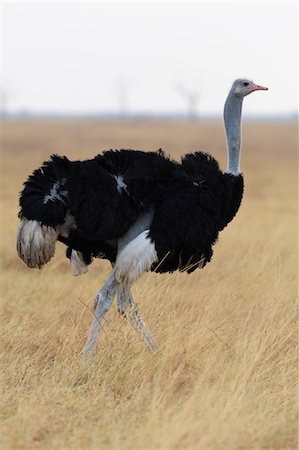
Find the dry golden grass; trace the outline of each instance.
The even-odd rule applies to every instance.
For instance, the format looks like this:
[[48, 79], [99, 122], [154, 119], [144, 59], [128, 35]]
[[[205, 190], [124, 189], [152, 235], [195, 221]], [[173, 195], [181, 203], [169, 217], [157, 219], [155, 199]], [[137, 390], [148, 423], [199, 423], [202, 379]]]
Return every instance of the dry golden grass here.
[[51, 121], [10, 121], [4, 124], [1, 161], [2, 177], [1, 245], [2, 249], [1, 348], [1, 449], [101, 449], [144, 450], [157, 449], [219, 450], [296, 449], [296, 385], [297, 381], [296, 348], [297, 209], [296, 198], [296, 123], [244, 123], [242, 164], [246, 183], [245, 198], [236, 219], [221, 234], [212, 263], [189, 276], [185, 274], [158, 275], [149, 273], [137, 282], [133, 290], [145, 318], [163, 349], [157, 354], [150, 354], [130, 326], [117, 314], [115, 306], [108, 314], [97, 355], [88, 366], [81, 363], [79, 356], [93, 316], [83, 303], [91, 307], [93, 298], [109, 272], [109, 265], [101, 260], [94, 263], [87, 275], [73, 279], [62, 245], [58, 244], [56, 257], [41, 271], [27, 269], [15, 253], [15, 235], [18, 191], [27, 175], [53, 152], [65, 154], [73, 159], [90, 157], [105, 148], [126, 147], [148, 149], [162, 147], [176, 158], [183, 153], [200, 149], [213, 153], [224, 168], [226, 157], [222, 124], [215, 122]]

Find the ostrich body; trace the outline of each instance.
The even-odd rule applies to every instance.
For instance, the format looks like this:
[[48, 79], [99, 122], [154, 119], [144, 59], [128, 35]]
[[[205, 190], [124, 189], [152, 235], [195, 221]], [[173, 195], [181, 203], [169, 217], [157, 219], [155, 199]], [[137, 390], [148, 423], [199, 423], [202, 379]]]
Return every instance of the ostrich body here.
[[241, 117], [243, 97], [254, 91], [267, 89], [248, 80], [239, 79], [234, 82], [225, 103], [224, 114], [228, 153], [228, 169], [226, 173], [222, 173], [216, 160], [210, 155], [200, 152], [184, 155], [180, 162], [173, 161], [160, 150], [156, 152], [146, 152], [129, 150], [107, 151], [91, 160], [79, 161], [70, 161], [65, 157], [54, 155], [29, 177], [20, 196], [20, 223], [17, 235], [17, 253], [29, 267], [40, 268], [54, 256], [56, 240], [65, 243], [74, 275], [84, 273], [94, 257], [109, 259], [112, 265], [111, 275], [96, 296], [94, 319], [84, 351], [87, 355], [95, 350], [103, 319], [116, 294], [119, 312], [127, 317], [151, 350], [157, 348], [154, 339], [141, 318], [137, 304], [132, 299], [131, 286], [145, 271], [170, 272], [177, 270], [190, 272], [203, 267], [212, 259], [212, 247], [218, 237], [219, 232], [233, 219], [239, 208], [243, 193], [243, 177], [240, 170]]

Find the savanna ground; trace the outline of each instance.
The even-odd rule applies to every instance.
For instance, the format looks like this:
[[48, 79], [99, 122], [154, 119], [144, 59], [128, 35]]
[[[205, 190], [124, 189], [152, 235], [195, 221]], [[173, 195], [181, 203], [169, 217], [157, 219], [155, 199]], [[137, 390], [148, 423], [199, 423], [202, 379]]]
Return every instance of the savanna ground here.
[[297, 206], [296, 197], [297, 165], [297, 128], [295, 123], [248, 122], [244, 123], [242, 163], [246, 185], [244, 201], [236, 218], [221, 234], [212, 262], [203, 271], [197, 270], [192, 275], [180, 274], [163, 275], [147, 274], [135, 284], [133, 293], [149, 326], [161, 346], [160, 353], [150, 354], [128, 323], [117, 314], [115, 306], [108, 314], [96, 356], [89, 364], [83, 364], [79, 356], [91, 323], [93, 298], [110, 271], [107, 262], [96, 261], [85, 276], [73, 278], [61, 244], [57, 245], [56, 257], [41, 271], [28, 269], [17, 256], [15, 249], [15, 233], [17, 225], [18, 193], [26, 176], [53, 152], [67, 155], [71, 159], [91, 157], [105, 148], [139, 148], [147, 150], [162, 147], [176, 159], [184, 152], [200, 149], [212, 153], [225, 169], [226, 154], [222, 123], [218, 122], [44, 120], [10, 121], [3, 123], [1, 163], [2, 179], [1, 244], [2, 249], [1, 346], [1, 416], [0, 449], [109, 449], [136, 450], [165, 449], [220, 450], [297, 449], [297, 376], [296, 353]]

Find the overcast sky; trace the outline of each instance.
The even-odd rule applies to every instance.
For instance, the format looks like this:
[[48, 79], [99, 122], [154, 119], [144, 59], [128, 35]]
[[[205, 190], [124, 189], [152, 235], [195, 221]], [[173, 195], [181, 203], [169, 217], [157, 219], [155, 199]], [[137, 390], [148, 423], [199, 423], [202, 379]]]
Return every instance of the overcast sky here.
[[210, 3], [185, 1], [181, 2], [138, 3], [122, 2], [27, 3], [2, 2], [2, 66], [1, 75], [9, 111], [28, 110], [35, 112], [49, 112], [94, 113], [127, 111], [131, 113], [146, 112], [183, 112], [188, 110], [185, 91], [197, 94], [200, 114], [221, 114], [228, 89], [235, 78], [247, 77], [270, 88], [269, 92], [259, 92], [246, 99], [246, 114], [287, 115], [297, 111], [297, 4], [290, 2]]

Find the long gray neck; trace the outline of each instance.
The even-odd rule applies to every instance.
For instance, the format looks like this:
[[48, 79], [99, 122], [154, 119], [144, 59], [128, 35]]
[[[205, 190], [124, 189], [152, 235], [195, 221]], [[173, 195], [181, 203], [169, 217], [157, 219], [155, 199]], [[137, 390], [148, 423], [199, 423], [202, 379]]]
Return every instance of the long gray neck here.
[[241, 122], [242, 106], [243, 98], [238, 96], [234, 93], [230, 93], [227, 98], [224, 108], [224, 120], [226, 132], [228, 153], [228, 167], [227, 172], [237, 176], [240, 172], [240, 158], [241, 136]]

